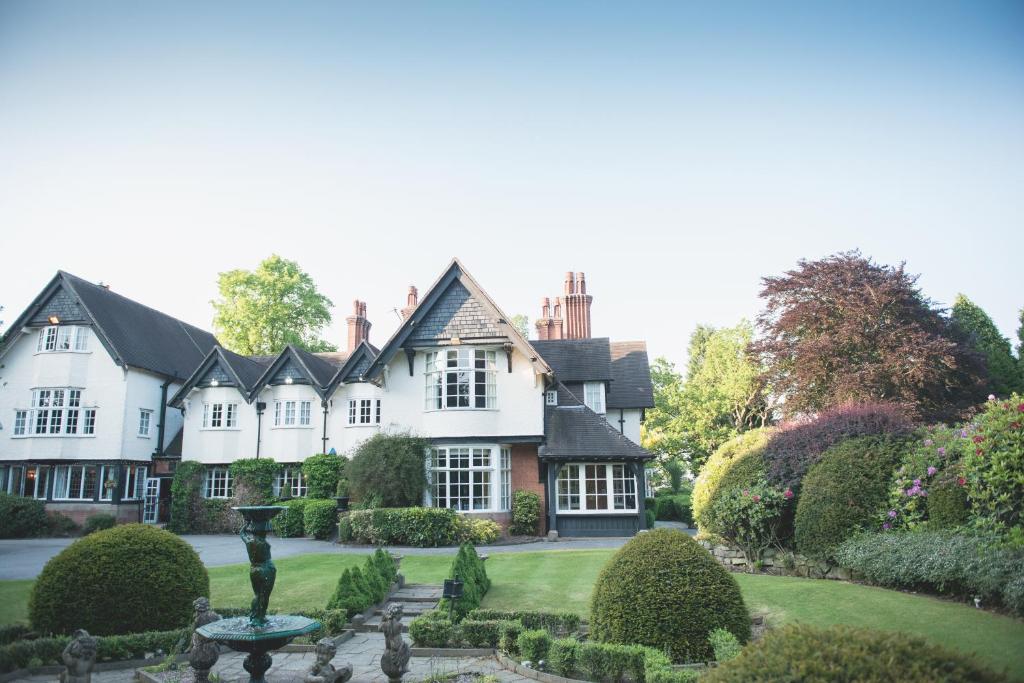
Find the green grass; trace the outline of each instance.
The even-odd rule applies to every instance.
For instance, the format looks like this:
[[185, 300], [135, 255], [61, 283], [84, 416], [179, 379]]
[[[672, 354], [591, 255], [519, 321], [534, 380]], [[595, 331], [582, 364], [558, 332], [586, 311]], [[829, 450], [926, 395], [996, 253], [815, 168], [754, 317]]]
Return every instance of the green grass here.
[[[1008, 670], [1015, 678], [1024, 680], [1024, 622], [978, 610], [959, 603], [842, 582], [740, 574], [736, 577], [751, 611], [766, 614], [770, 624], [801, 622], [821, 626], [843, 624], [916, 634], [943, 645], [976, 654], [994, 668]], [[591, 588], [603, 563], [612, 555], [612, 550], [591, 550], [492, 554], [486, 565], [493, 584], [483, 603], [489, 608], [564, 609], [587, 615]], [[365, 555], [317, 554], [277, 560], [278, 578], [270, 608], [283, 611], [323, 607], [332, 592], [343, 568], [363, 563]], [[251, 597], [247, 564], [210, 568], [212, 602], [216, 606], [246, 607]], [[410, 583], [439, 583], [446, 575], [453, 558], [438, 556], [407, 556], [400, 569]], [[25, 620], [31, 581], [0, 581], [0, 624]]]

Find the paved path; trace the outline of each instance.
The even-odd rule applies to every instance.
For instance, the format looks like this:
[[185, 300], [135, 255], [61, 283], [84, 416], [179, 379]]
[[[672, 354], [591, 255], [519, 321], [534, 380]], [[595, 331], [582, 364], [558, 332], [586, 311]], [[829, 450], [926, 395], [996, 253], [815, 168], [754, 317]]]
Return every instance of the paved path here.
[[[32, 539], [0, 540], [0, 580], [21, 579], [34, 579], [41, 571], [46, 562], [76, 539], [55, 538], [51, 539]], [[181, 537], [193, 546], [206, 566], [211, 567], [248, 562], [245, 548], [236, 535], [187, 535]], [[564, 550], [604, 549], [621, 547], [628, 538], [581, 538], [577, 539], [565, 539], [552, 543], [543, 541], [513, 545], [501, 545], [481, 547], [481, 551], [490, 554]], [[303, 538], [272, 538], [273, 555], [277, 559], [311, 553], [363, 554], [372, 551], [371, 547], [346, 545]], [[425, 548], [388, 547], [391, 551], [405, 556], [422, 555], [453, 555], [458, 551], [456, 547]], [[679, 526], [670, 522], [658, 522], [656, 526]]]

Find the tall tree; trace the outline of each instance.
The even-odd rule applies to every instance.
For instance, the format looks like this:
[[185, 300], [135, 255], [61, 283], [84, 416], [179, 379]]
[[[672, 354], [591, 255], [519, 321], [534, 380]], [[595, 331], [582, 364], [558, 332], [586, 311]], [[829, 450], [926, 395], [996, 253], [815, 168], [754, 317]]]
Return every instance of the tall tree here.
[[917, 277], [905, 272], [903, 263], [896, 267], [877, 264], [855, 251], [836, 254], [818, 261], [799, 260], [797, 268], [779, 276], [764, 278], [761, 296], [767, 306], [757, 320], [763, 337], [751, 347], [768, 367], [767, 378], [783, 401], [783, 410], [789, 415], [812, 413], [847, 402], [890, 401], [901, 403], [925, 420], [953, 419], [985, 398], [985, 373], [983, 357], [971, 348], [962, 334], [917, 288]]
[[525, 340], [530, 338], [529, 323], [528, 317], [524, 314], [516, 314], [510, 317], [509, 323], [518, 330]]
[[642, 445], [649, 450], [669, 459], [685, 457], [684, 452], [685, 445], [682, 428], [678, 421], [681, 400], [682, 384], [682, 377], [676, 370], [674, 364], [663, 357], [657, 357], [651, 367], [651, 376], [654, 393], [655, 408], [647, 411], [645, 420], [642, 426]]
[[964, 333], [979, 352], [985, 357], [986, 361], [990, 390], [996, 395], [1007, 396], [1012, 393], [1024, 389], [1024, 379], [1021, 375], [1017, 359], [1013, 357], [1010, 340], [1002, 335], [988, 314], [963, 294], [958, 294], [951, 311], [951, 319]]
[[295, 261], [285, 259], [275, 254], [266, 259], [253, 271], [239, 269], [220, 273], [218, 279], [219, 299], [211, 302], [215, 309], [214, 325], [218, 339], [227, 348], [242, 355], [269, 355], [279, 353], [288, 343], [312, 352], [337, 350], [334, 346], [328, 343], [319, 336], [322, 329], [330, 323], [332, 302], [318, 290], [311, 277], [301, 269]]
[[1019, 318], [1020, 324], [1017, 331], [1018, 344], [1017, 345], [1017, 358], [1021, 376], [1024, 378], [1024, 308], [1022, 308], [1019, 314]]

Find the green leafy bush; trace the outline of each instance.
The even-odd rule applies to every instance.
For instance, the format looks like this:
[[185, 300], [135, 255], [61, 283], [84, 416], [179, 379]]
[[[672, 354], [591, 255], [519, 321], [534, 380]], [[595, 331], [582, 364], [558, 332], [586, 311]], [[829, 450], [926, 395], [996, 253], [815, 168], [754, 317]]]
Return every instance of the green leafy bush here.
[[516, 490], [513, 495], [511, 518], [509, 533], [513, 535], [523, 535], [534, 536], [539, 533], [541, 506], [540, 496], [535, 492], [524, 490]]
[[187, 543], [169, 532], [148, 525], [128, 524], [97, 532], [74, 542], [47, 563], [32, 589], [29, 601], [29, 613], [32, 627], [41, 633], [66, 634], [80, 627], [98, 635], [177, 628], [186, 626], [191, 619], [193, 599], [209, 595], [209, 581], [206, 570], [193, 548]]
[[478, 620], [511, 621], [519, 621], [526, 629], [544, 629], [555, 635], [572, 634], [580, 628], [581, 618], [577, 613], [562, 611], [553, 612], [541, 611], [514, 610], [476, 609], [468, 613], [467, 618]]
[[722, 662], [730, 660], [736, 657], [740, 652], [742, 648], [735, 636], [730, 632], [724, 629], [716, 629], [709, 634], [709, 641], [713, 649], [715, 661]]
[[44, 501], [12, 495], [5, 493], [0, 493], [0, 538], [8, 539], [13, 538], [29, 538], [37, 536], [49, 528]]
[[673, 458], [666, 461], [662, 465], [669, 480], [669, 489], [673, 495], [678, 495], [683, 492], [685, 467], [683, 463], [678, 460]]
[[888, 498], [890, 477], [899, 462], [906, 445], [905, 440], [882, 437], [860, 437], [840, 442], [826, 451], [805, 477], [795, 516], [795, 538], [797, 550], [809, 556], [830, 559], [835, 547], [860, 529], [873, 527], [878, 510], [883, 507]]
[[198, 520], [202, 515], [202, 489], [205, 473], [205, 466], [198, 461], [187, 461], [178, 462], [171, 487], [171, 513], [167, 529], [175, 533], [184, 534], [195, 531], [198, 524]]
[[460, 624], [461, 639], [467, 646], [477, 648], [497, 648], [500, 640], [503, 622], [495, 620], [478, 620], [466, 618]]
[[966, 444], [963, 460], [963, 469], [969, 496], [976, 517], [975, 523], [980, 529], [990, 530], [1009, 537], [1017, 544], [1024, 545], [1024, 396], [1014, 393], [1007, 401], [988, 401], [983, 411], [960, 433]]
[[966, 525], [970, 519], [970, 505], [966, 488], [955, 481], [946, 481], [933, 486], [927, 498], [927, 510], [929, 527], [938, 529], [947, 528], [956, 528]]
[[[890, 485], [888, 503], [880, 508], [877, 523], [881, 529], [932, 527], [943, 523], [931, 521], [932, 497], [940, 487], [947, 489], [951, 486], [963, 487], [966, 482], [962, 477], [961, 464], [964, 443], [960, 436], [960, 430], [939, 425], [920, 430], [908, 444]], [[939, 511], [940, 517], [950, 511], [943, 509]], [[966, 493], [962, 493], [966, 504]]]
[[432, 611], [414, 618], [409, 624], [409, 633], [416, 647], [433, 647], [437, 648], [446, 647], [457, 640], [460, 628], [439, 611]]
[[[456, 600], [452, 609], [457, 620], [461, 620], [470, 612], [478, 608], [484, 596], [490, 587], [490, 580], [487, 576], [483, 561], [476, 552], [475, 548], [469, 544], [462, 544], [450, 568], [449, 573], [449, 578], [457, 578], [463, 582], [463, 590], [462, 597]], [[439, 602], [438, 609], [444, 611], [449, 610], [449, 599], [443, 599]]]
[[655, 514], [657, 520], [683, 522], [691, 525], [693, 521], [689, 494], [678, 494], [676, 495], [660, 495], [655, 498]]
[[841, 544], [834, 553], [839, 565], [855, 572], [859, 578], [873, 584], [885, 587], [936, 593], [969, 599], [978, 595], [985, 602], [1002, 603], [1024, 617], [1024, 612], [1016, 603], [1014, 583], [1024, 579], [1024, 549], [994, 545], [995, 537], [962, 530], [920, 530], [914, 532], [894, 531], [856, 536]]
[[269, 504], [273, 498], [273, 485], [281, 466], [278, 462], [267, 458], [244, 458], [233, 461], [228, 468], [232, 479], [233, 497], [237, 505], [262, 505]]
[[502, 651], [512, 655], [518, 655], [518, 638], [521, 632], [526, 630], [522, 623], [516, 620], [501, 621], [499, 629], [500, 633], [498, 646]]
[[339, 515], [338, 530], [338, 541], [342, 543], [348, 543], [352, 541], [354, 537], [352, 522], [348, 513], [343, 513]]
[[[148, 653], [159, 651], [170, 652], [181, 649], [191, 635], [188, 629], [176, 629], [167, 631], [132, 633], [134, 634], [103, 636], [97, 638], [97, 660], [102, 662], [141, 659]], [[0, 647], [0, 673], [5, 673], [34, 666], [62, 665], [61, 655], [71, 636], [61, 636], [15, 641]]]
[[46, 511], [46, 528], [49, 535], [55, 537], [68, 537], [76, 535], [79, 530], [79, 526], [68, 516], [58, 512]]
[[337, 518], [337, 503], [333, 500], [308, 499], [303, 509], [304, 531], [306, 536], [310, 536], [319, 540], [325, 540], [331, 537], [336, 530]]
[[645, 509], [645, 529], [651, 529], [655, 528], [656, 516], [654, 510], [650, 509]]
[[727, 628], [743, 643], [750, 638], [750, 620], [736, 581], [709, 553], [687, 534], [672, 529], [656, 529], [629, 540], [603, 567], [594, 586], [591, 604], [591, 637], [598, 642], [646, 645], [666, 652], [675, 661], [704, 661], [712, 655], [708, 637], [715, 628]]
[[517, 649], [520, 655], [523, 659], [534, 663], [547, 658], [548, 652], [552, 639], [549, 633], [544, 630], [538, 629], [536, 630], [525, 630], [519, 633], [517, 640]]
[[430, 444], [425, 439], [408, 434], [391, 434], [377, 433], [359, 445], [346, 467], [350, 487], [354, 496], [360, 501], [375, 500], [380, 507], [400, 507], [421, 505], [428, 481], [424, 459]]
[[751, 570], [761, 561], [764, 551], [774, 546], [779, 546], [783, 537], [789, 507], [786, 493], [768, 484], [763, 478], [746, 486], [720, 490], [709, 507], [705, 508], [703, 515], [706, 530], [740, 549], [743, 553]]
[[10, 624], [0, 625], [0, 646], [13, 642], [22, 638], [32, 631], [27, 624], [14, 623]]
[[374, 562], [380, 575], [384, 578], [389, 586], [396, 580], [398, 572], [395, 565], [395, 561], [388, 552], [381, 548], [377, 548], [374, 552], [373, 556]]
[[947, 683], [993, 683], [1007, 680], [982, 666], [969, 656], [934, 645], [921, 638], [894, 632], [879, 632], [842, 626], [820, 628], [803, 625], [791, 625], [769, 632], [760, 641], [745, 648], [739, 656], [712, 669], [701, 679], [702, 683], [765, 681], [799, 681], [806, 683], [885, 683], [898, 680], [902, 683], [930, 683], [936, 681]]
[[484, 545], [492, 543], [500, 537], [501, 529], [499, 525], [492, 520], [460, 515], [456, 519], [457, 531], [457, 540], [461, 543], [470, 543], [474, 545]]
[[702, 530], [707, 530], [708, 521], [705, 517], [705, 510], [711, 506], [720, 492], [752, 485], [765, 477], [766, 466], [763, 460], [763, 453], [772, 432], [768, 427], [746, 432], [726, 442], [713, 453], [701, 469], [695, 481], [691, 498], [692, 516]]
[[454, 544], [459, 537], [458, 514], [451, 509], [414, 507], [415, 508], [379, 508], [368, 510], [353, 510], [349, 514], [354, 541], [379, 545], [402, 545], [420, 547], [434, 547]]
[[577, 669], [580, 646], [580, 642], [574, 638], [561, 638], [552, 640], [549, 649], [547, 663], [550, 670], [563, 677], [571, 678]]
[[88, 516], [83, 526], [83, 534], [88, 535], [96, 531], [113, 528], [116, 524], [116, 519], [114, 515], [103, 513]]
[[349, 618], [366, 610], [372, 604], [370, 598], [365, 592], [360, 590], [353, 578], [351, 568], [345, 568], [340, 576], [334, 592], [327, 604], [327, 610], [343, 610]]
[[303, 537], [305, 528], [304, 515], [305, 508], [309, 498], [295, 498], [278, 503], [286, 509], [273, 518], [271, 522], [274, 532], [280, 538]]
[[642, 682], [645, 678], [646, 657], [651, 648], [636, 645], [583, 642], [577, 652], [577, 669], [587, 681], [614, 683], [627, 680]]
[[663, 652], [650, 648], [646, 648], [644, 676], [643, 683], [692, 683], [700, 678], [700, 671], [693, 669], [674, 669], [670, 660]]
[[302, 464], [302, 471], [307, 487], [307, 496], [311, 498], [330, 498], [336, 495], [338, 483], [344, 476], [345, 465], [347, 460], [340, 455], [326, 454], [319, 454], [308, 457]]

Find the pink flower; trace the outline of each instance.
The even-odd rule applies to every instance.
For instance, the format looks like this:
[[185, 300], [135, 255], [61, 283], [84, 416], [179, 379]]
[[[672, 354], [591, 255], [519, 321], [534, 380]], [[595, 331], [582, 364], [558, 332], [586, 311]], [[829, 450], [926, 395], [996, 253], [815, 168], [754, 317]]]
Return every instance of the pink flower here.
[[784, 493], [784, 498], [789, 499], [793, 498], [794, 494], [792, 490], [788, 488], [787, 488]]
[[1024, 413], [1024, 403], [1022, 403], [1017, 406], [1018, 412], [1020, 412]]
[[748, 489], [744, 489], [741, 493], [745, 496], [750, 496], [749, 491]]
[[761, 499], [760, 495], [756, 494], [755, 493], [752, 497], [753, 502], [758, 503]]
[[982, 456], [984, 453], [983, 449], [979, 448], [977, 449], [976, 450], [976, 455], [978, 456]]
[[958, 477], [957, 481], [957, 485], [963, 487], [966, 483], [966, 479], [963, 477]]
[[1009, 424], [1009, 426], [1013, 429], [1020, 429], [1021, 427], [1021, 423], [1016, 421], [1015, 421]]
[[927, 476], [932, 477], [930, 476], [934, 476], [937, 472], [937, 468], [933, 466], [929, 466], [927, 469]]
[[993, 394], [989, 394], [988, 397], [988, 401], [995, 401], [996, 399], [995, 395]]
[[921, 480], [919, 479], [914, 479], [913, 482], [914, 487], [920, 487], [921, 484]]
[[893, 509], [888, 512], [888, 517], [891, 518], [895, 518], [897, 515], [897, 511]]
[[972, 439], [974, 443], [982, 443], [985, 439], [985, 437], [981, 435], [977, 435]]
[[924, 441], [924, 445], [926, 446], [930, 446], [934, 443], [932, 439], [927, 439]]
[[944, 447], [940, 447], [937, 449], [937, 453], [941, 456], [945, 456], [946, 452], [946, 450]]
[[891, 524], [887, 522], [882, 525], [883, 530], [890, 530], [891, 528]]

